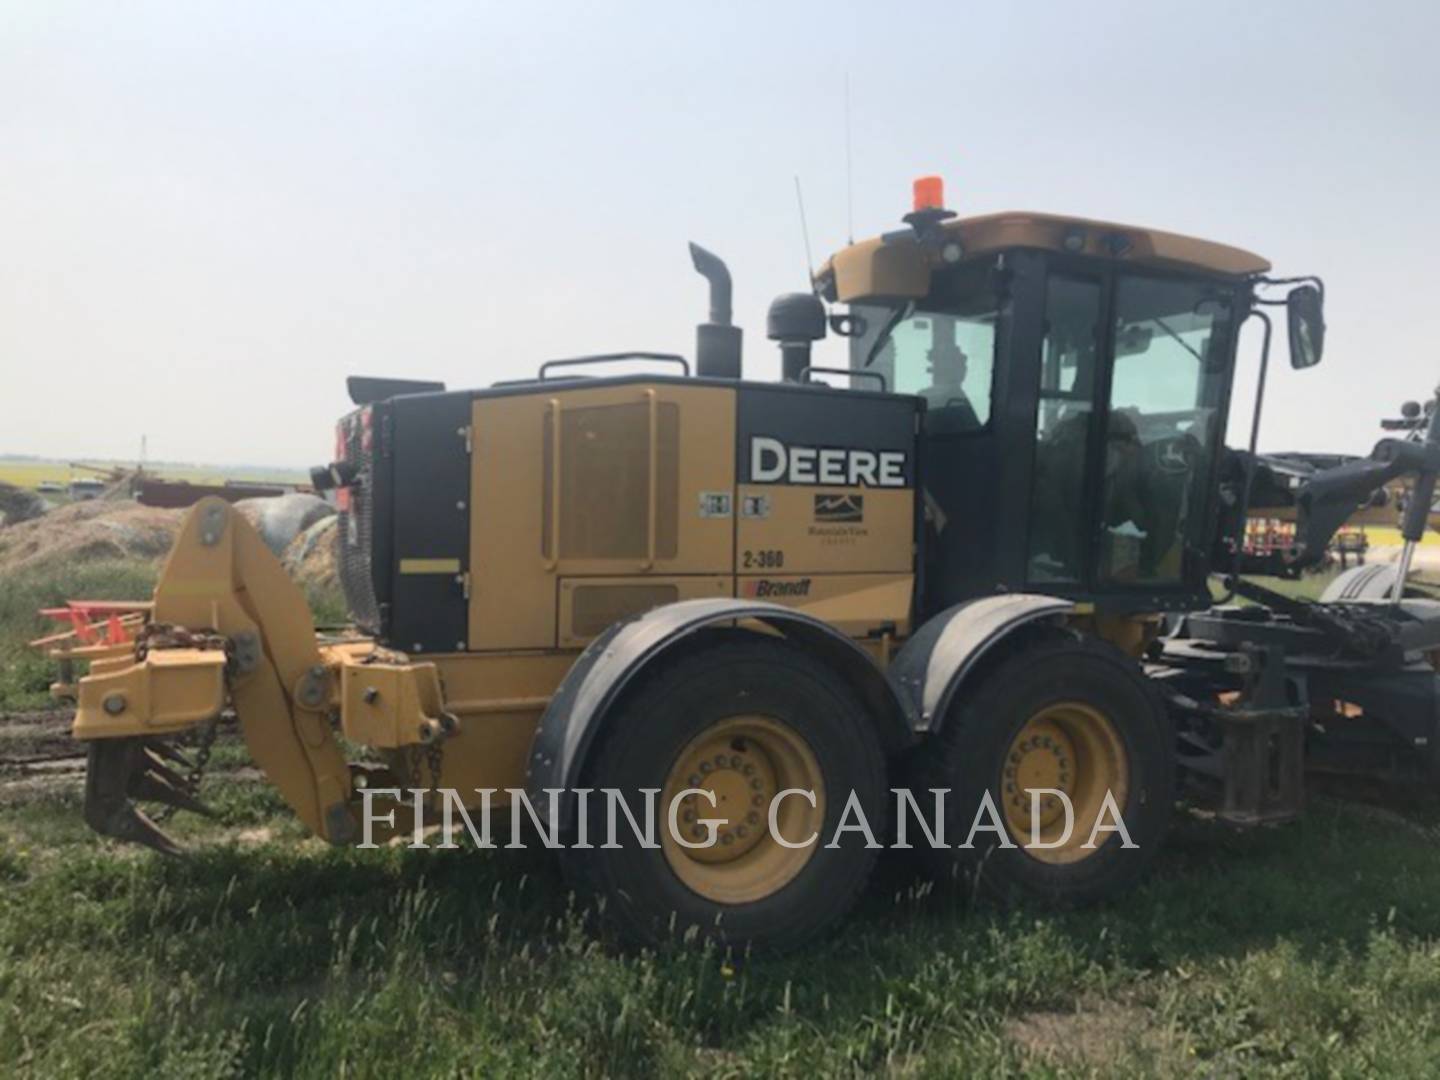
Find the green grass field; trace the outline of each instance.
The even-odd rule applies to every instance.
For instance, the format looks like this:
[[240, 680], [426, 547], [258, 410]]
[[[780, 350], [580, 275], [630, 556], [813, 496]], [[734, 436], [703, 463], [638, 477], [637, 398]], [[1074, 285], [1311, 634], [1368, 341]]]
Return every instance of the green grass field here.
[[[1440, 1060], [1440, 809], [1432, 798], [1387, 796], [1384, 807], [1317, 794], [1303, 823], [1241, 834], [1184, 810], [1149, 882], [1124, 900], [1081, 912], [999, 911], [918, 879], [899, 853], [888, 853], [859, 908], [831, 939], [784, 960], [728, 956], [684, 940], [658, 952], [628, 953], [594, 936], [544, 851], [338, 850], [308, 838], [232, 739], [219, 746], [203, 794], [223, 815], [217, 823], [181, 816], [171, 826], [196, 853], [176, 861], [99, 840], [81, 822], [78, 771], [0, 765], [0, 1076], [424, 1075], [641, 1076], [687, 1072], [712, 1076], [817, 1075], [1428, 1075]], [[0, 588], [0, 626], [15, 640], [24, 604], [80, 584], [135, 596], [149, 569], [107, 567], [89, 581], [72, 577]], [[0, 718], [0, 763], [22, 757], [40, 729], [33, 717]], [[57, 746], [64, 718], [50, 717], [47, 737]]]
[[1424, 1075], [1440, 1056], [1440, 868], [1430, 810], [1409, 817], [1321, 800], [1299, 826], [1242, 835], [1184, 816], [1151, 882], [1122, 902], [1078, 913], [997, 912], [916, 880], [893, 855], [850, 920], [830, 940], [784, 960], [749, 960], [682, 942], [658, 953], [628, 954], [590, 936], [551, 860], [539, 852], [339, 851], [305, 838], [263, 783], [222, 777], [207, 787], [225, 822], [182, 829], [198, 853], [180, 862], [111, 847], [85, 830], [74, 788], [5, 797], [0, 809], [0, 1059], [33, 1076], [428, 1075], [636, 1076], [687, 1071], [717, 1076], [895, 1074]]

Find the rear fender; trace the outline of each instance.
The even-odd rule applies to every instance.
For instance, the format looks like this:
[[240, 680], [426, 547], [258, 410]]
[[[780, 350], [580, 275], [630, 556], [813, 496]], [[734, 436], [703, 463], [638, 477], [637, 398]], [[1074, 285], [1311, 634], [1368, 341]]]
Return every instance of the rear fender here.
[[782, 605], [730, 598], [704, 598], [668, 604], [611, 626], [584, 650], [557, 689], [536, 730], [527, 766], [526, 789], [539, 814], [549, 811], [545, 790], [560, 788], [560, 826], [567, 829], [575, 819], [575, 789], [588, 754], [607, 717], [622, 695], [659, 661], [702, 630], [752, 619], [799, 645], [834, 669], [837, 676], [850, 684], [865, 705], [886, 754], [898, 753], [913, 741], [901, 703], [870, 656], [846, 636], [823, 621]]
[[886, 674], [896, 696], [903, 704], [910, 727], [917, 732], [938, 732], [955, 697], [983, 657], [1002, 642], [1043, 622], [1058, 623], [1075, 608], [1071, 601], [1044, 595], [1016, 593], [985, 597], [961, 603], [929, 619], [901, 649]]

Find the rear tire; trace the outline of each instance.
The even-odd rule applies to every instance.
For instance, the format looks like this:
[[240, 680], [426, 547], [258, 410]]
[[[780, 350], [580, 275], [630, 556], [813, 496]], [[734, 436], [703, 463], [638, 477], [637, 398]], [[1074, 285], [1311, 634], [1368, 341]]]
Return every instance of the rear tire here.
[[[1061, 905], [1088, 903], [1121, 892], [1141, 877], [1162, 844], [1174, 803], [1174, 735], [1164, 704], [1133, 659], [1104, 642], [1066, 638], [1030, 646], [1000, 665], [952, 708], [936, 744], [926, 748], [913, 774], [916, 802], [928, 814], [933, 803], [928, 790], [946, 788], [946, 848], [924, 846], [922, 859], [937, 878], [975, 880], [987, 894], [1004, 901], [1030, 898]], [[1034, 826], [1042, 843], [1053, 843], [1064, 837], [1063, 801], [1055, 795], [1042, 802], [1037, 822], [1027, 790], [1032, 787], [1062, 789], [1074, 807], [1074, 827], [1068, 844], [1051, 848], [1030, 847]], [[1095, 825], [1116, 823], [1102, 800], [1108, 790], [1133, 847], [1125, 847], [1121, 833], [1100, 831], [1087, 849]], [[984, 829], [975, 833], [972, 850], [960, 850], [978, 819]], [[1010, 846], [991, 827], [998, 817]], [[983, 802], [987, 793], [998, 814], [989, 814]]]
[[[697, 933], [730, 946], [770, 951], [791, 950], [834, 924], [852, 906], [868, 878], [877, 854], [860, 831], [846, 831], [828, 846], [852, 791], [877, 842], [885, 837], [885, 764], [876, 734], [861, 704], [838, 675], [786, 641], [748, 635], [727, 635], [666, 665], [619, 703], [584, 771], [581, 786], [596, 789], [587, 801], [587, 850], [566, 846], [561, 867], [578, 890], [598, 901], [605, 920], [630, 942], [651, 945]], [[607, 825], [603, 789], [619, 789], [638, 821], [643, 821], [644, 788], [660, 788], [650, 817], [659, 848], [642, 847], [622, 812], [616, 812], [616, 848], [604, 848]], [[685, 849], [668, 836], [668, 805], [676, 791], [699, 787], [716, 795], [715, 807], [697, 795], [678, 803], [680, 833], [693, 843], [704, 843], [697, 818], [723, 821], [710, 848]], [[816, 788], [817, 806], [793, 794], [779, 803], [780, 834], [794, 844], [815, 833], [818, 838], [803, 851], [783, 847], [770, 834], [767, 818], [770, 800], [784, 788]]]

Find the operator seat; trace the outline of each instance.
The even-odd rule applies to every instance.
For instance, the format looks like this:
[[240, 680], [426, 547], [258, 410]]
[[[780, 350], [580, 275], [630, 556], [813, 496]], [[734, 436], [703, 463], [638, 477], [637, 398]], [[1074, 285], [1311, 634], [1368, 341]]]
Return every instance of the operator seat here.
[[968, 357], [960, 347], [938, 335], [928, 354], [932, 385], [921, 390], [920, 394], [927, 402], [925, 429], [928, 435], [948, 435], [979, 430], [983, 426], [963, 387], [968, 370]]

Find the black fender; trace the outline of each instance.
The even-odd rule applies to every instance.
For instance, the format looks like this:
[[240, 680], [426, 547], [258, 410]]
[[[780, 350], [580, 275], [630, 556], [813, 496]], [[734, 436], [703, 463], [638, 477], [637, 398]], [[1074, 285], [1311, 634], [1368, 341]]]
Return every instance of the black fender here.
[[560, 788], [560, 826], [567, 829], [574, 821], [576, 787], [587, 755], [612, 706], [650, 665], [700, 630], [741, 620], [757, 620], [784, 637], [795, 641], [835, 669], [837, 676], [849, 682], [865, 705], [887, 756], [897, 753], [913, 741], [905, 710], [879, 667], [853, 640], [823, 621], [796, 610], [768, 602], [730, 598], [707, 598], [674, 602], [612, 625], [590, 643], [566, 674], [542, 716], [534, 736], [527, 764], [526, 791], [538, 815], [548, 816], [546, 789]]
[[1025, 627], [1043, 620], [1055, 621], [1074, 610], [1073, 602], [1060, 598], [1036, 594], [1014, 593], [979, 598], [958, 604], [932, 617], [905, 643], [889, 667], [887, 677], [904, 706], [908, 723], [915, 732], [938, 732], [959, 689], [980, 659], [998, 643]]

